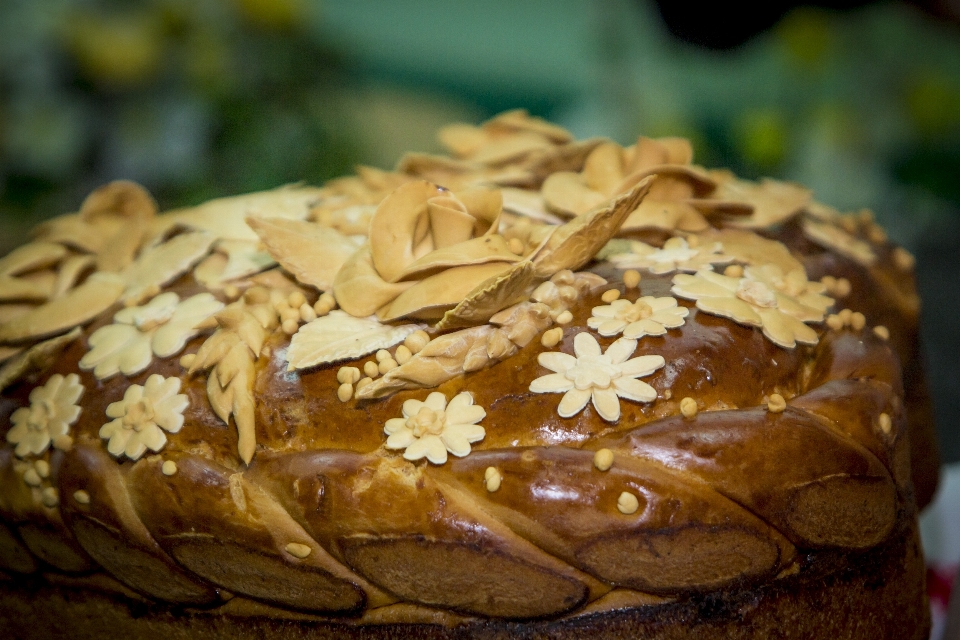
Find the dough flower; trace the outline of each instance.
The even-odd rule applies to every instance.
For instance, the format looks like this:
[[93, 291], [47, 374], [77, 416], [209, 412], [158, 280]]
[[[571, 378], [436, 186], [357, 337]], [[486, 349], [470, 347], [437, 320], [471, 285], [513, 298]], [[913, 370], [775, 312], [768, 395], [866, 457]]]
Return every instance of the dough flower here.
[[619, 398], [642, 402], [650, 402], [656, 399], [657, 393], [653, 387], [637, 378], [649, 375], [665, 365], [664, 358], [656, 354], [627, 359], [635, 352], [637, 340], [620, 338], [603, 353], [597, 340], [590, 333], [582, 332], [575, 337], [574, 346], [576, 357], [560, 352], [543, 352], [538, 357], [539, 364], [555, 372], [533, 380], [529, 388], [533, 393], [564, 393], [558, 408], [559, 416], [566, 418], [575, 415], [585, 408], [590, 400], [599, 414], [605, 421], [614, 422], [621, 416]]
[[487, 415], [483, 408], [473, 404], [472, 394], [463, 391], [447, 403], [446, 397], [441, 392], [431, 392], [423, 402], [412, 398], [404, 402], [402, 409], [403, 418], [392, 418], [385, 423], [384, 432], [389, 436], [385, 447], [396, 450], [403, 449], [405, 459], [413, 461], [425, 457], [434, 464], [444, 464], [447, 460], [447, 452], [459, 457], [467, 456], [471, 450], [470, 444], [482, 440], [485, 436], [485, 429], [477, 423]]
[[166, 292], [155, 297], [145, 305], [123, 309], [114, 315], [114, 323], [97, 329], [89, 338], [91, 349], [79, 362], [80, 369], [92, 370], [98, 379], [108, 378], [119, 372], [127, 376], [141, 372], [148, 367], [154, 356], [165, 358], [172, 356], [182, 350], [188, 340], [199, 333], [197, 325], [222, 309], [224, 305], [209, 293], [201, 293], [182, 301], [176, 293]]
[[473, 188], [452, 192], [423, 180], [409, 182], [396, 189], [379, 204], [370, 224], [369, 243], [356, 251], [337, 271], [332, 287], [341, 310], [359, 319], [375, 314], [382, 323], [407, 318], [438, 320], [439, 329], [481, 325], [499, 311], [526, 299], [531, 288], [561, 271], [578, 269], [592, 260], [598, 250], [618, 231], [626, 217], [642, 203], [653, 178], [645, 177], [630, 186], [627, 191], [601, 207], [591, 209], [558, 226], [550, 226], [534, 245], [514, 235], [512, 245], [499, 231], [503, 201], [499, 189]]
[[797, 342], [812, 345], [818, 343], [818, 335], [804, 322], [822, 322], [826, 309], [834, 302], [831, 298], [821, 295], [825, 287], [820, 282], [809, 282], [801, 269], [785, 273], [776, 265], [765, 265], [760, 267], [748, 267], [741, 278], [728, 277], [708, 271], [699, 271], [695, 275], [681, 274], [674, 276], [672, 292], [679, 297], [696, 301], [697, 308], [710, 314], [726, 317], [744, 325], [760, 327], [767, 338], [781, 347], [794, 348]]
[[685, 238], [675, 237], [667, 240], [661, 249], [638, 241], [631, 242], [631, 252], [611, 255], [609, 260], [621, 269], [646, 269], [655, 274], [663, 274], [675, 271], [694, 272], [702, 269], [712, 271], [714, 264], [726, 264], [733, 260], [732, 256], [724, 255], [722, 244], [718, 242], [705, 246], [691, 247]]
[[105, 414], [114, 420], [100, 427], [99, 436], [108, 440], [107, 449], [113, 456], [120, 457], [125, 455], [132, 460], [137, 460], [149, 449], [154, 452], [161, 450], [168, 441], [163, 431], [176, 433], [182, 428], [184, 421], [183, 413], [189, 404], [188, 396], [179, 393], [181, 381], [177, 377], [165, 378], [157, 373], [148, 377], [144, 386], [134, 385], [128, 387], [122, 400], [109, 404]]
[[622, 298], [614, 301], [609, 305], [594, 307], [587, 323], [589, 327], [596, 330], [601, 336], [608, 337], [622, 333], [624, 338], [638, 339], [646, 335], [664, 335], [668, 328], [676, 328], [682, 326], [689, 312], [688, 308], [679, 306], [676, 299], [671, 297], [660, 297], [644, 296], [633, 302]]
[[380, 203], [370, 223], [369, 245], [357, 251], [335, 275], [334, 291], [340, 307], [353, 316], [364, 317], [377, 313], [381, 320], [387, 321], [406, 316], [439, 318], [477, 285], [510, 269], [521, 257], [511, 251], [506, 240], [498, 232], [502, 201], [499, 191], [488, 189], [474, 189], [454, 193], [425, 181], [413, 181], [400, 186]]
[[20, 457], [42, 454], [49, 446], [53, 438], [68, 434], [69, 427], [75, 423], [79, 417], [81, 410], [77, 403], [85, 391], [77, 374], [62, 375], [54, 373], [45, 385], [34, 388], [29, 395], [31, 405], [16, 410], [11, 416], [11, 422], [13, 426], [7, 434], [7, 441], [15, 445], [15, 454]]

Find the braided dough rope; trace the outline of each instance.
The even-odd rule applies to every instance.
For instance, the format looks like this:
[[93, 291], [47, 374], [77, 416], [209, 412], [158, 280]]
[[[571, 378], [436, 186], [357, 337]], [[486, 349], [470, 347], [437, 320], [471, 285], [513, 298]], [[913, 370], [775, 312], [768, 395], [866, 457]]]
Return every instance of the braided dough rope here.
[[[555, 446], [481, 450], [442, 467], [410, 465], [395, 457], [339, 451], [261, 452], [246, 470], [229, 469], [199, 456], [170, 451], [163, 457], [176, 463], [177, 473], [165, 476], [159, 456], [119, 466], [94, 442], [82, 440], [56, 464], [61, 507], [37, 509], [33, 489], [3, 493], [0, 510], [24, 544], [0, 544], [0, 563], [29, 571], [27, 551], [64, 571], [84, 571], [97, 564], [130, 588], [153, 599], [181, 603], [214, 603], [223, 589], [290, 610], [354, 613], [400, 600], [470, 615], [518, 618], [559, 615], [579, 609], [618, 586], [666, 596], [770, 579], [792, 562], [799, 548], [867, 548], [885, 539], [895, 524], [898, 510], [910, 501], [905, 428], [897, 362], [887, 344], [870, 336], [827, 333], [801, 373], [800, 391], [782, 414], [758, 409], [700, 412], [695, 418], [667, 417], [630, 430], [589, 439], [581, 449]], [[22, 486], [9, 450], [0, 455], [0, 474], [8, 487]], [[635, 517], [625, 518], [615, 508], [622, 491], [633, 493], [641, 504]], [[615, 452], [612, 469], [600, 473], [593, 465], [593, 453], [602, 447]], [[483, 480], [491, 465], [504, 477], [499, 490], [490, 494]], [[91, 496], [87, 505], [69, 497], [81, 489]], [[888, 432], [878, 427], [881, 412], [892, 418]]]
[[[462, 374], [479, 370], [512, 356], [552, 325], [556, 316], [567, 309], [567, 303], [556, 294], [557, 287], [553, 286], [553, 295], [545, 296], [543, 302], [522, 302], [502, 310], [491, 317], [488, 325], [482, 325], [442, 335], [431, 341], [408, 361], [360, 390], [357, 395], [363, 399], [380, 398], [404, 389], [433, 388]], [[554, 275], [568, 281], [575, 291], [582, 295], [606, 284], [606, 280], [589, 272], [574, 273], [569, 271]]]
[[[10, 489], [0, 493], [0, 510], [5, 524], [16, 531], [19, 541], [12, 536], [0, 550], [0, 566], [16, 571], [32, 566], [34, 571], [40, 567], [32, 559], [38, 559], [61, 571], [69, 573], [87, 571], [95, 567], [95, 563], [88, 557], [65, 524], [58, 508], [45, 507], [41, 501], [41, 488], [26, 485], [23, 480], [24, 468], [30, 465], [15, 458], [11, 449], [1, 449], [0, 454], [0, 485]], [[56, 468], [62, 457], [62, 452], [55, 452], [51, 457], [54, 463], [51, 467]], [[33, 558], [24, 558], [24, 552]]]
[[74, 488], [67, 482], [62, 488], [69, 497], [81, 489], [90, 496], [89, 504], [82, 504], [73, 499], [67, 501], [73, 508], [62, 509], [65, 519], [79, 542], [95, 561], [112, 575], [135, 590], [153, 599], [180, 604], [203, 604], [216, 601], [219, 596], [214, 588], [179, 567], [160, 547], [147, 530], [137, 514], [126, 486], [127, 468], [119, 466], [101, 446], [78, 445], [72, 450], [60, 470], [66, 479], [85, 479], [84, 486]]

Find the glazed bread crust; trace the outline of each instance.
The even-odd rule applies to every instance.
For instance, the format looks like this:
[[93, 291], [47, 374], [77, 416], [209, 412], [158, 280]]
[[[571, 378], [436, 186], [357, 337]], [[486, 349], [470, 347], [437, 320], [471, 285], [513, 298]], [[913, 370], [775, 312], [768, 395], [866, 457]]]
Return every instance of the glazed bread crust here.
[[[641, 139], [630, 149], [601, 140], [576, 142], [558, 128], [513, 111], [476, 130], [447, 132], [458, 159], [410, 156], [392, 173], [368, 169], [319, 189], [292, 187], [159, 215], [145, 190], [116, 182], [92, 193], [78, 214], [58, 218], [39, 230], [39, 239], [0, 260], [0, 426], [9, 446], [0, 447], [0, 570], [13, 577], [0, 592], [0, 621], [16, 635], [129, 633], [141, 637], [643, 637], [921, 637], [928, 624], [916, 527], [917, 503], [927, 501], [937, 480], [928, 407], [917, 351], [917, 303], [909, 254], [891, 244], [868, 214], [844, 215], [817, 204], [802, 187], [771, 181], [751, 183], [695, 166], [686, 141]], [[60, 612], [42, 627], [25, 622], [46, 607]]]
[[[198, 399], [178, 437], [159, 455], [120, 465], [100, 445], [98, 417], [126, 384], [117, 377], [100, 384], [88, 373], [82, 379], [102, 391], [88, 396], [71, 451], [57, 453], [55, 481], [63, 497], [86, 491], [90, 501], [64, 500], [59, 509], [36, 512], [29, 492], [6, 491], [1, 504], [25, 546], [11, 549], [16, 558], [35, 556], [67, 573], [100, 567], [134, 591], [156, 600], [194, 606], [215, 603], [219, 588], [293, 611], [359, 613], [395, 602], [409, 602], [462, 615], [520, 619], [557, 616], [580, 610], [615, 587], [668, 597], [765, 582], [796, 563], [801, 551], [821, 548], [868, 549], [881, 543], [912, 517], [909, 448], [898, 361], [889, 343], [868, 332], [826, 333], [816, 347], [784, 352], [749, 329], [703, 314], [693, 308], [678, 335], [650, 340], [648, 350], [661, 352], [671, 365], [649, 380], [674, 392], [651, 407], [624, 403], [620, 421], [611, 427], [588, 408], [572, 425], [552, 414], [552, 399], [524, 390], [538, 373], [537, 356], [548, 349], [534, 341], [505, 363], [476, 373], [470, 384], [475, 402], [490, 409], [485, 438], [470, 455], [443, 465], [414, 466], [384, 453], [378, 430], [416, 392], [403, 392], [345, 413], [329, 394], [336, 366], [290, 376], [279, 358], [270, 358], [258, 374], [260, 452], [248, 467], [235, 460], [235, 433], [222, 427]], [[575, 306], [571, 337], [600, 302], [597, 291]], [[644, 501], [634, 517], [625, 518], [615, 505], [624, 490]], [[8, 486], [17, 486], [16, 456], [3, 449], [0, 467]], [[679, 396], [690, 394], [706, 408], [691, 419], [678, 414]], [[67, 350], [53, 371], [75, 371], [82, 342]], [[783, 412], [769, 412], [763, 400], [776, 390], [790, 397]], [[173, 374], [175, 363], [161, 361], [130, 382], [143, 382], [154, 373]], [[607, 473], [595, 468], [594, 455], [609, 448], [616, 462]], [[492, 466], [505, 478], [496, 492], [488, 492], [483, 475]], [[667, 291], [669, 279], [652, 277], [644, 282], [645, 292]], [[204, 382], [194, 379], [185, 390], [190, 398], [201, 398]], [[301, 559], [289, 552], [290, 543], [308, 546], [310, 555]], [[460, 378], [440, 388], [448, 393], [460, 391], [466, 383]], [[880, 414], [891, 416], [889, 433], [880, 429]], [[167, 460], [177, 465], [175, 475], [163, 473]], [[555, 446], [561, 424], [565, 446]]]
[[241, 640], [247, 638], [294, 638], [308, 640], [379, 638], [400, 638], [416, 640], [516, 640], [554, 640], [589, 637], [601, 640], [693, 640], [767, 638], [848, 638], [852, 640], [920, 640], [929, 636], [929, 611], [924, 598], [924, 567], [916, 529], [898, 532], [886, 543], [868, 551], [852, 555], [823, 552], [807, 553], [798, 572], [761, 587], [725, 589], [668, 602], [654, 602], [629, 593], [614, 592], [590, 611], [558, 620], [515, 622], [482, 619], [432, 620], [429, 613], [408, 611], [395, 617], [401, 622], [343, 620], [296, 614], [238, 598], [217, 609], [185, 610], [154, 605], [120, 594], [108, 584], [64, 584], [41, 579], [0, 587], [0, 629], [11, 637], [68, 637], [81, 639], [130, 634], [145, 640]]

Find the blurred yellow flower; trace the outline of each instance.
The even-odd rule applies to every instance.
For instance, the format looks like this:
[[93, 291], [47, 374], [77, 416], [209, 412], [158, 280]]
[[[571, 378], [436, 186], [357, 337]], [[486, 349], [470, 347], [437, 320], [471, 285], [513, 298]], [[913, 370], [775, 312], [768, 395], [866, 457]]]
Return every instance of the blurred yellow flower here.
[[905, 99], [907, 110], [914, 125], [922, 135], [930, 136], [947, 133], [960, 124], [960, 86], [945, 74], [929, 71], [911, 80]]
[[302, 0], [235, 0], [238, 8], [246, 19], [260, 27], [268, 29], [279, 30], [289, 29], [302, 24], [306, 13], [306, 3]]
[[749, 110], [740, 116], [735, 128], [736, 134], [736, 143], [745, 159], [762, 169], [776, 167], [783, 159], [786, 153], [787, 146], [788, 128], [785, 117], [780, 111], [772, 109]]
[[155, 77], [161, 67], [164, 51], [164, 39], [158, 18], [146, 13], [134, 13], [109, 15], [90, 12], [76, 15], [64, 24], [66, 43], [82, 71], [93, 79], [111, 85], [128, 85], [145, 83]]

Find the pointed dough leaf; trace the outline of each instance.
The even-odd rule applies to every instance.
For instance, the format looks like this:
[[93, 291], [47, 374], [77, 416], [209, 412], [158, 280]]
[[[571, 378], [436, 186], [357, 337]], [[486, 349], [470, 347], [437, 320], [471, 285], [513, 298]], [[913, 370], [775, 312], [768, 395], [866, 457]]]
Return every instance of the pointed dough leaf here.
[[408, 336], [422, 327], [415, 324], [396, 326], [382, 324], [374, 319], [353, 317], [342, 311], [336, 310], [301, 327], [292, 339], [287, 355], [291, 368], [301, 369], [346, 359], [358, 358], [381, 349], [385, 349], [401, 342]]

